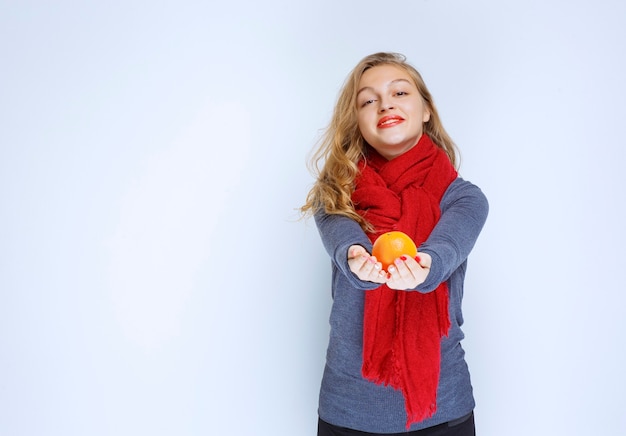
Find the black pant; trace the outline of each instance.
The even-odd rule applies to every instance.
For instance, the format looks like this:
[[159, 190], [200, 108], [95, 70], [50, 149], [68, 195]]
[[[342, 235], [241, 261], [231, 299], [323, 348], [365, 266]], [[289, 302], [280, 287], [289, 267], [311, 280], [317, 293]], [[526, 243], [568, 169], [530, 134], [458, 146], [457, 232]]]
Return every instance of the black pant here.
[[[401, 433], [385, 434], [385, 436], [475, 436], [475, 426], [473, 412], [465, 418], [467, 419], [453, 421], [449, 423], [445, 423], [421, 430]], [[376, 433], [369, 433], [335, 426], [327, 423], [320, 419], [318, 421], [318, 436], [376, 436]]]

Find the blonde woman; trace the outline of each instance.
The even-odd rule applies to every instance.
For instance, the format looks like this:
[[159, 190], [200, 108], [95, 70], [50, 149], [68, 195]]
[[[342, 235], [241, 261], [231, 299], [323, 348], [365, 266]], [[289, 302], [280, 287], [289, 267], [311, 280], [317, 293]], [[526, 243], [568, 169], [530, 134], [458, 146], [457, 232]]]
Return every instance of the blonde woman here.
[[[376, 53], [363, 59], [348, 76], [340, 93], [332, 118], [313, 161], [317, 179], [302, 208], [302, 213], [314, 215], [322, 241], [332, 261], [332, 294], [331, 327], [326, 364], [320, 390], [318, 435], [474, 435], [474, 402], [469, 372], [461, 345], [463, 316], [461, 306], [467, 258], [486, 220], [489, 204], [480, 189], [457, 175], [457, 148], [443, 127], [433, 100], [420, 75], [399, 53]], [[385, 272], [379, 261], [371, 255], [372, 243], [380, 234], [398, 229], [410, 236], [418, 246], [418, 256], [401, 255]]]

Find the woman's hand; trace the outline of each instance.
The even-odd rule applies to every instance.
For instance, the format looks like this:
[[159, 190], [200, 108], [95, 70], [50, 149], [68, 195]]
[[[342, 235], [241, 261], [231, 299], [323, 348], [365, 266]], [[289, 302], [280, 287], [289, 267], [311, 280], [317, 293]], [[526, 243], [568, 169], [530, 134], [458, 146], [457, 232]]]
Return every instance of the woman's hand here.
[[387, 274], [382, 269], [382, 264], [374, 257], [367, 252], [363, 246], [359, 245], [351, 245], [348, 251], [348, 264], [350, 269], [360, 280], [383, 284], [387, 282]]
[[394, 265], [391, 265], [388, 269], [389, 275], [386, 283], [389, 288], [397, 290], [406, 290], [413, 289], [424, 282], [429, 273], [432, 260], [431, 256], [425, 253], [418, 253], [415, 259], [408, 256], [402, 256], [394, 261]]

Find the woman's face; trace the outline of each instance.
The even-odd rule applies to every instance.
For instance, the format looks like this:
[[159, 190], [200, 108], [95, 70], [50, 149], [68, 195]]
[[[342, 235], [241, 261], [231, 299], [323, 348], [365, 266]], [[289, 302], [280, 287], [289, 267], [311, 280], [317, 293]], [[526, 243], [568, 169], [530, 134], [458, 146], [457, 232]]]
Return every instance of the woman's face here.
[[430, 114], [413, 80], [405, 70], [394, 65], [380, 65], [371, 68], [364, 72], [359, 83], [356, 101], [357, 107], [359, 129], [366, 142], [370, 145], [384, 157], [390, 160], [402, 154], [415, 146], [423, 132], [423, 124], [429, 120]]

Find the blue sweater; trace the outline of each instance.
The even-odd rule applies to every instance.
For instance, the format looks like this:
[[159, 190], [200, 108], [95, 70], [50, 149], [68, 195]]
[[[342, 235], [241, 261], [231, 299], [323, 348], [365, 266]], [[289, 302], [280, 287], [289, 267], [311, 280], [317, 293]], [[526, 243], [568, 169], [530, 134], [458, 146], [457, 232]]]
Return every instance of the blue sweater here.
[[[361, 376], [364, 295], [366, 291], [377, 288], [378, 284], [359, 280], [349, 269], [347, 261], [348, 247], [359, 243], [371, 253], [371, 243], [356, 221], [343, 216], [319, 213], [315, 218], [322, 242], [332, 261], [332, 292], [333, 302], [330, 317], [330, 336], [319, 401], [319, 415], [321, 419], [334, 425], [374, 433], [400, 433], [406, 431], [406, 416], [403, 396], [399, 391], [367, 381]], [[441, 217], [428, 239], [417, 249], [432, 256], [432, 265], [426, 281], [413, 290], [424, 293], [433, 291], [441, 282], [448, 280], [450, 297], [450, 325], [449, 336], [442, 338], [440, 379], [437, 396], [437, 413], [423, 422], [413, 424], [410, 430], [418, 430], [462, 417], [472, 411], [475, 406], [469, 372], [460, 342], [464, 337], [461, 327], [463, 323], [462, 309], [463, 285], [468, 256], [486, 220], [488, 212], [488, 201], [479, 188], [459, 177], [448, 188], [441, 201]]]

